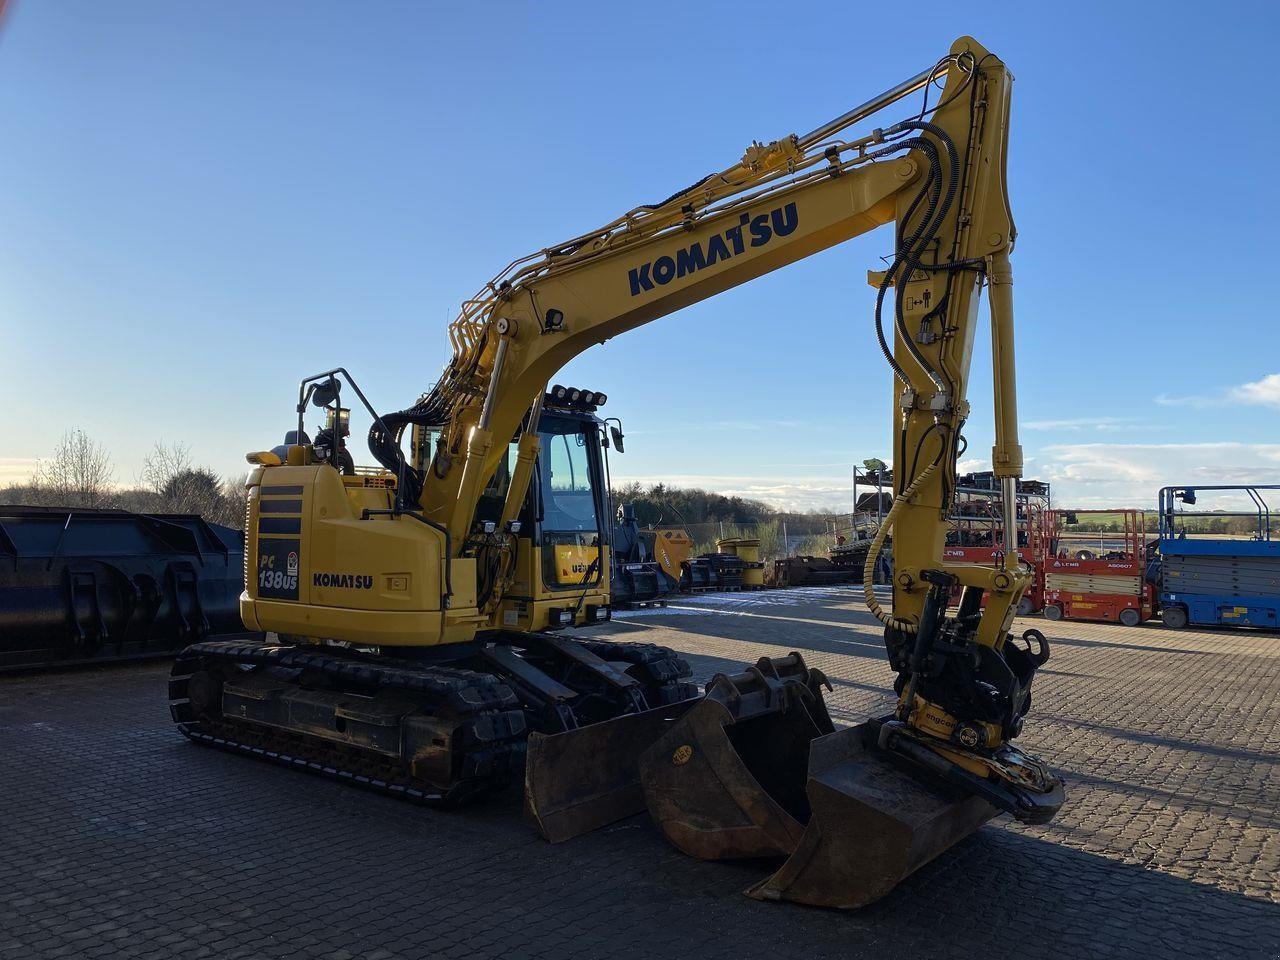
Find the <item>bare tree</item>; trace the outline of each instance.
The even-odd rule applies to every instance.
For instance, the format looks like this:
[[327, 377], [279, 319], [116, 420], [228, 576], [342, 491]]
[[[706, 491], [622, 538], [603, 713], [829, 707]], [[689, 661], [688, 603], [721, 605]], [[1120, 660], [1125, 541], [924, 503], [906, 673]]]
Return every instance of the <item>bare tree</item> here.
[[209, 521], [243, 529], [245, 520], [247, 493], [242, 479], [230, 477], [223, 479], [207, 467], [193, 466], [189, 449], [185, 444], [157, 442], [139, 469], [136, 486], [125, 489], [115, 488], [113, 463], [103, 447], [78, 428], [65, 433], [50, 459], [38, 461], [37, 469], [27, 484], [0, 488], [0, 503], [25, 504], [58, 508], [114, 506], [140, 513], [160, 512], [197, 514]]
[[217, 521], [237, 529], [244, 529], [247, 511], [247, 492], [243, 478], [229, 477], [222, 482], [222, 502], [223, 506], [221, 514]]
[[231, 479], [222, 480], [209, 467], [193, 466], [189, 447], [181, 443], [166, 444], [162, 441], [156, 443], [151, 452], [144, 460], [138, 476], [139, 481], [149, 492], [152, 502], [148, 509], [174, 513], [195, 513], [210, 521], [243, 528], [246, 496], [242, 483]]
[[165, 496], [166, 488], [170, 487], [175, 477], [191, 469], [191, 460], [189, 447], [181, 443], [166, 444], [159, 440], [143, 461], [138, 477], [140, 483], [161, 498]]
[[52, 506], [85, 507], [99, 507], [105, 505], [112, 496], [115, 471], [110, 456], [104, 447], [92, 439], [83, 429], [75, 428], [64, 433], [50, 459], [38, 461], [31, 485], [36, 488], [42, 502]]
[[139, 482], [153, 495], [156, 502], [153, 509], [175, 513], [196, 513], [211, 519], [221, 512], [222, 500], [221, 482], [214, 472], [206, 468], [192, 466], [190, 447], [181, 443], [167, 444], [159, 440], [143, 461], [139, 474]]

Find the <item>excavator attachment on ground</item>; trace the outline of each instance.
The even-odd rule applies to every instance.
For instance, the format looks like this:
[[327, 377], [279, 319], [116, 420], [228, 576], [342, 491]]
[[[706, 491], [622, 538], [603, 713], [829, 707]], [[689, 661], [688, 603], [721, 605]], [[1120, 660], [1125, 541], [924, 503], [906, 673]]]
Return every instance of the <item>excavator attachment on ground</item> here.
[[532, 733], [528, 739], [525, 778], [525, 813], [544, 838], [552, 842], [562, 842], [645, 810], [645, 802], [640, 783], [639, 762], [641, 755], [700, 701], [696, 698], [556, 734]]
[[776, 872], [747, 891], [752, 897], [847, 909], [863, 906], [885, 895], [910, 874], [970, 834], [1001, 811], [988, 802], [879, 746], [879, 720], [834, 732], [821, 694], [826, 678], [794, 652], [786, 658], [764, 659], [741, 675], [714, 677], [704, 698], [691, 704], [639, 761], [643, 793], [648, 810], [669, 841], [686, 854], [706, 860], [787, 858]]
[[751, 897], [846, 909], [865, 906], [888, 893], [910, 874], [977, 830], [1000, 811], [985, 801], [951, 785], [929, 779], [923, 771], [911, 770], [875, 748], [875, 723], [866, 723], [817, 739], [811, 744], [806, 789], [809, 817], [800, 839], [778, 871], [746, 891]]
[[[786, 855], [800, 838], [807, 813], [804, 797], [805, 757], [810, 741], [833, 729], [820, 693], [826, 679], [818, 670], [809, 670], [797, 652], [781, 658], [764, 658], [745, 672], [734, 676], [717, 675], [707, 687], [707, 695], [549, 735], [533, 733], [528, 740], [525, 786], [526, 813], [545, 838], [558, 843], [647, 809], [683, 851], [707, 859]], [[673, 764], [680, 772], [667, 774]]]
[[798, 652], [781, 659], [764, 658], [740, 675], [713, 677], [704, 696], [646, 752], [639, 762], [645, 802], [654, 820], [677, 849], [702, 859], [745, 859], [788, 855], [796, 847], [810, 813], [804, 786], [810, 742], [834, 730], [820, 690], [828, 682], [819, 670], [807, 668]]

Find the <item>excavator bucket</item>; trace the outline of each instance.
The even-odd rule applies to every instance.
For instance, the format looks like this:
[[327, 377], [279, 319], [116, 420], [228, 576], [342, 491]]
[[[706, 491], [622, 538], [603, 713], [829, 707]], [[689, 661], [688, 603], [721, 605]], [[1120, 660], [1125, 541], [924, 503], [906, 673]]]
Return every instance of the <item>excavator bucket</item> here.
[[798, 654], [775, 660], [766, 659], [742, 675], [714, 678], [706, 694], [660, 737], [639, 761], [644, 797], [651, 814], [669, 840], [683, 852], [704, 859], [787, 858], [776, 873], [746, 891], [753, 897], [848, 909], [867, 905], [889, 892], [908, 875], [974, 831], [999, 811], [987, 802], [875, 749], [875, 725], [866, 724], [834, 733], [820, 692], [825, 679], [817, 670], [807, 670]]
[[810, 811], [805, 789], [810, 742], [833, 730], [820, 690], [827, 680], [819, 671], [807, 669], [798, 652], [782, 658], [762, 658], [755, 667], [735, 676], [717, 675], [708, 686], [707, 693], [656, 741], [640, 760], [640, 775], [648, 811], [670, 841], [683, 852], [704, 859], [731, 859], [788, 856], [801, 840]]
[[816, 739], [811, 746], [807, 792], [811, 814], [797, 847], [778, 871], [746, 892], [759, 900], [781, 900], [842, 909], [860, 908], [884, 896], [907, 876], [973, 832], [999, 812], [984, 800], [917, 772], [911, 772], [873, 747], [876, 725], [864, 724]]
[[685, 701], [551, 735], [533, 733], [528, 737], [525, 782], [525, 815], [548, 841], [561, 842], [645, 810], [639, 777], [639, 757], [700, 700], [693, 697]]

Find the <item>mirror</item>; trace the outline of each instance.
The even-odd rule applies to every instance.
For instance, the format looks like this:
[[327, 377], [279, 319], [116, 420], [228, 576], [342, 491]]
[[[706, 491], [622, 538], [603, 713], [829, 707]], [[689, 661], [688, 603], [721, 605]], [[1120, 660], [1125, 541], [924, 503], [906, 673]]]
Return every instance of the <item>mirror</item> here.
[[620, 428], [615, 426], [610, 426], [610, 432], [613, 442], [614, 447], [619, 454], [624, 452], [624, 436]]
[[341, 386], [335, 378], [331, 377], [326, 380], [315, 384], [312, 389], [311, 400], [312, 404], [317, 407], [327, 407], [339, 397]]

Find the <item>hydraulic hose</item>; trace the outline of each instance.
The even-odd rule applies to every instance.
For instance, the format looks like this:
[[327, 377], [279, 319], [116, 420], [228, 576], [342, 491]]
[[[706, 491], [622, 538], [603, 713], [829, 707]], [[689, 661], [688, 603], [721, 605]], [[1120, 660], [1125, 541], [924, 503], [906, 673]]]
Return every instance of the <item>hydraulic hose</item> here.
[[908, 635], [916, 635], [917, 625], [907, 620], [895, 617], [884, 610], [875, 597], [873, 580], [876, 561], [889, 532], [901, 510], [924, 485], [940, 465], [940, 458], [929, 465], [897, 496], [871, 544], [863, 572], [864, 599], [872, 614], [884, 625]]
[[[933, 196], [916, 235], [904, 243], [898, 283], [906, 284], [915, 269], [923, 266], [922, 259], [925, 249], [933, 240], [949, 212], [955, 198], [960, 178], [959, 157], [952, 140], [943, 129], [931, 123], [915, 121], [907, 121], [890, 128], [888, 132], [895, 133], [916, 130], [930, 134], [942, 144], [947, 156], [946, 187], [939, 203], [937, 196]], [[902, 296], [895, 298], [895, 326], [904, 345], [912, 357], [941, 390], [946, 386], [940, 375], [918, 349], [906, 327]], [[941, 167], [935, 147], [930, 156], [931, 164], [941, 173]]]
[[[905, 252], [920, 241], [925, 231], [933, 219], [941, 193], [941, 184], [938, 178], [940, 163], [936, 147], [924, 137], [898, 141], [891, 146], [868, 154], [873, 158], [897, 152], [903, 149], [919, 149], [929, 162], [929, 172], [924, 186], [914, 199], [899, 227], [899, 251], [886, 273], [878, 288], [874, 314], [875, 321], [874, 325], [878, 343], [882, 352], [897, 378], [904, 383], [908, 382], [907, 374], [897, 362], [885, 336], [882, 320], [883, 306], [886, 294], [901, 272], [901, 268], [905, 260]], [[922, 202], [927, 201], [926, 215], [915, 233], [906, 239], [902, 237], [906, 223], [912, 219]]]

